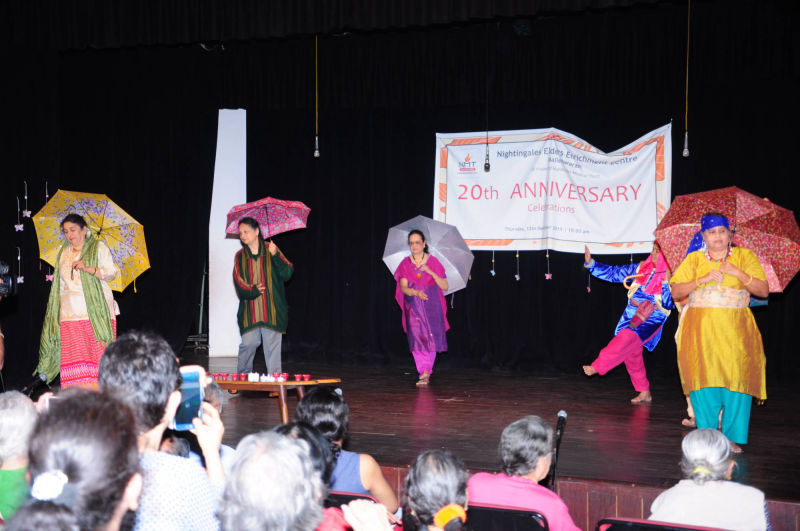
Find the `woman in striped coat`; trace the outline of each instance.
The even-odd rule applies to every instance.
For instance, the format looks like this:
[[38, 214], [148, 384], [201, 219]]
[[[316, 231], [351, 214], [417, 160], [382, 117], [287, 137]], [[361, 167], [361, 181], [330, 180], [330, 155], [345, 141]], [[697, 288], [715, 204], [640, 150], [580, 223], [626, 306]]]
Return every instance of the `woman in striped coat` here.
[[266, 242], [261, 238], [257, 221], [249, 216], [241, 219], [238, 226], [242, 249], [235, 255], [233, 275], [235, 289], [240, 300], [237, 319], [242, 339], [238, 353], [238, 373], [253, 372], [253, 361], [257, 347], [262, 343], [268, 373], [281, 372], [281, 349], [282, 335], [286, 332], [288, 321], [288, 306], [283, 284], [289, 280], [293, 272], [293, 266], [272, 241]]

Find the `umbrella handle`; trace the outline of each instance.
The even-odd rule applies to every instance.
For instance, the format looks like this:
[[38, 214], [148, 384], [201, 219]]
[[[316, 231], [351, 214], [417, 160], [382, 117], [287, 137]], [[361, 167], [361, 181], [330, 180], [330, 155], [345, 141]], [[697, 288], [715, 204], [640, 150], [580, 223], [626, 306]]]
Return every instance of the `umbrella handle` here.
[[632, 286], [627, 283], [629, 280], [637, 278], [643, 276], [643, 274], [633, 274], [635, 275], [630, 275], [624, 278], [622, 283], [626, 290], [630, 290]]

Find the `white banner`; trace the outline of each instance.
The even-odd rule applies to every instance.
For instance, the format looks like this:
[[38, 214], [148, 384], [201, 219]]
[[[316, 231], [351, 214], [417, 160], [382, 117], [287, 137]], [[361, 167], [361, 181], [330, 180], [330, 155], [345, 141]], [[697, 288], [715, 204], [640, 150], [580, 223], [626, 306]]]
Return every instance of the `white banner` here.
[[[437, 161], [434, 206], [434, 218], [457, 227], [473, 250], [533, 250], [550, 249], [568, 252], [583, 252], [586, 243], [595, 254], [650, 252], [654, 229], [669, 206], [671, 191], [671, 125], [667, 124], [615, 152], [606, 154], [573, 135], [556, 129], [479, 133], [437, 134]], [[488, 146], [490, 171], [483, 170]]]

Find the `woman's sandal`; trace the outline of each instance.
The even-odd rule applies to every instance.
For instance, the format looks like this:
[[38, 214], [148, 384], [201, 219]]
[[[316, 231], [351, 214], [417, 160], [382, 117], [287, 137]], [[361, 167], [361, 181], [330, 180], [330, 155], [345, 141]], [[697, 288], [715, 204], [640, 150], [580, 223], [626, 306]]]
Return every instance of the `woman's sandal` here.
[[426, 372], [424, 372], [416, 383], [416, 386], [421, 387], [423, 387], [428, 386], [430, 379], [430, 373]]

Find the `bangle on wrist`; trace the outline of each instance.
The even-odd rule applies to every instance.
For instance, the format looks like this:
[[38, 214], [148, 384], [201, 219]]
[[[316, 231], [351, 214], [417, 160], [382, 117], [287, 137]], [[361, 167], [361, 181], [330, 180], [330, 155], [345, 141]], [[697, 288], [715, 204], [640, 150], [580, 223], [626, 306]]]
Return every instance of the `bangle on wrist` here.
[[749, 280], [744, 284], [745, 288], [747, 286], [752, 282], [754, 277], [751, 275], [748, 276], [750, 277]]

